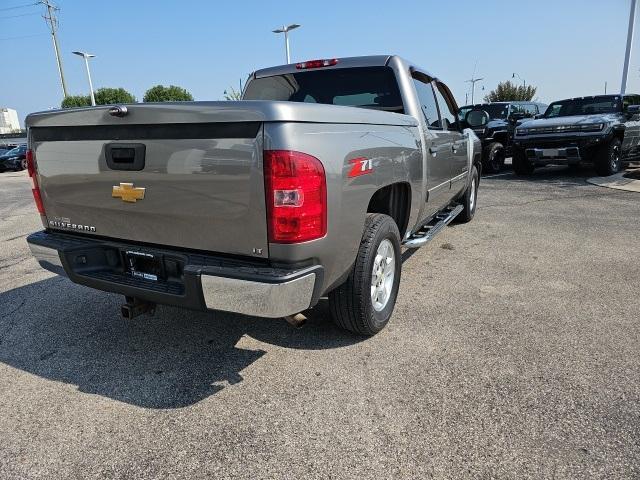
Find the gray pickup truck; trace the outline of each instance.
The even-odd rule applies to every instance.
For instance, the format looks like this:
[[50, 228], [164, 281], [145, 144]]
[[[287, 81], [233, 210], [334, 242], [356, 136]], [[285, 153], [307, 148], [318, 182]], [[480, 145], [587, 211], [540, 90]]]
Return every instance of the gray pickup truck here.
[[310, 61], [260, 70], [251, 75], [241, 101], [117, 105], [35, 113], [28, 116], [28, 168], [36, 204], [45, 229], [27, 237], [30, 248], [42, 267], [65, 276], [76, 283], [126, 296], [121, 314], [129, 318], [151, 311], [159, 303], [199, 310], [219, 310], [272, 318], [297, 316], [327, 296], [335, 323], [360, 335], [374, 335], [389, 322], [400, 284], [402, 246], [413, 249], [424, 244], [453, 219], [471, 221], [476, 208], [481, 152], [479, 139], [457, 117], [458, 106], [446, 85], [427, 71], [397, 56], [373, 56]]

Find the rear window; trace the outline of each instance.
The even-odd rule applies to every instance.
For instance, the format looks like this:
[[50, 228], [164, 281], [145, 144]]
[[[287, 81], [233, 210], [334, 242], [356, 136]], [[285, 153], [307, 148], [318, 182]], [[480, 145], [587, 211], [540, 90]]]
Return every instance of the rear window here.
[[393, 70], [389, 67], [356, 67], [358, 68], [306, 70], [294, 73], [259, 78], [248, 83], [243, 100], [271, 100], [316, 103], [357, 107], [404, 113], [402, 101]]

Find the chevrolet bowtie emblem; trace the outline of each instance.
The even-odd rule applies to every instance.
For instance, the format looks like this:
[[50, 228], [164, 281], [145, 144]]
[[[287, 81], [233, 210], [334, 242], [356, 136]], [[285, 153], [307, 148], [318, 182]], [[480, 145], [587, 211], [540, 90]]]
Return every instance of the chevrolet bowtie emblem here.
[[120, 186], [113, 186], [112, 191], [112, 197], [116, 198], [120, 198], [124, 201], [134, 203], [138, 200], [144, 199], [145, 193], [145, 188], [138, 187], [134, 189], [133, 183], [120, 183]]

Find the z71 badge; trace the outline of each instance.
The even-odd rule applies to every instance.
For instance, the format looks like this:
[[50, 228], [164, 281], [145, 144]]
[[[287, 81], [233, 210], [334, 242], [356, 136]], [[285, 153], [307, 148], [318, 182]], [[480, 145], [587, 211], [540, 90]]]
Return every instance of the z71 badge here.
[[373, 160], [363, 157], [359, 157], [349, 160], [349, 162], [352, 166], [349, 172], [348, 177], [355, 177], [371, 173], [373, 172]]

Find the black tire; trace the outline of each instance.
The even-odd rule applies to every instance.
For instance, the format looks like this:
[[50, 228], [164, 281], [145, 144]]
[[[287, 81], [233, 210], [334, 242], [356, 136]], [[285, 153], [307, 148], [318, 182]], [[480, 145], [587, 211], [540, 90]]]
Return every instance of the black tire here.
[[519, 150], [514, 151], [512, 159], [514, 172], [518, 175], [522, 176], [527, 175], [532, 175], [535, 169], [535, 165], [527, 159], [524, 153]]
[[[329, 293], [329, 305], [334, 322], [340, 327], [360, 335], [371, 336], [382, 330], [388, 323], [394, 308], [400, 283], [401, 267], [400, 235], [396, 224], [391, 217], [381, 214], [367, 214], [362, 237], [356, 260], [346, 281]], [[371, 292], [374, 263], [380, 245], [385, 239], [389, 240], [393, 248], [394, 257], [392, 286], [384, 307], [379, 310], [374, 308]]]
[[22, 159], [20, 162], [20, 164], [19, 171], [26, 170], [27, 168], [27, 161], [26, 159]]
[[466, 223], [471, 221], [474, 217], [477, 206], [477, 198], [479, 182], [479, 173], [475, 164], [472, 168], [471, 178], [471, 182], [467, 187], [463, 195], [460, 199], [460, 202], [464, 208], [462, 212], [454, 219], [459, 223]]
[[503, 145], [499, 142], [493, 142], [485, 147], [483, 151], [483, 171], [487, 173], [499, 173], [503, 169], [505, 161], [505, 150]]
[[599, 176], [609, 176], [617, 173], [622, 169], [621, 150], [621, 141], [617, 138], [613, 138], [609, 143], [600, 147], [596, 153], [595, 158], [595, 167], [596, 171]]

